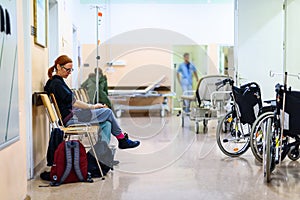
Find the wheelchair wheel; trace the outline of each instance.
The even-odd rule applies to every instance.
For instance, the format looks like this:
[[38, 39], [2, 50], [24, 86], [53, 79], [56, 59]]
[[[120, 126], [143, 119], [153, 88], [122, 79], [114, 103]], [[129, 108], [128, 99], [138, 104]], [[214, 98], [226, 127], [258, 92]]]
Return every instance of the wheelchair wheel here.
[[274, 117], [274, 113], [272, 112], [268, 112], [259, 116], [255, 121], [251, 129], [250, 140], [250, 144], [251, 150], [256, 160], [262, 163], [263, 157], [263, 141], [266, 130], [267, 124], [268, 119], [271, 118], [273, 119]]
[[265, 182], [269, 183], [271, 180], [271, 175], [272, 169], [271, 169], [275, 164], [275, 160], [273, 160], [273, 137], [272, 126], [272, 122], [269, 118], [267, 124], [268, 124], [267, 129], [265, 135], [265, 139], [263, 153], [263, 164], [264, 178]]
[[249, 135], [250, 131], [250, 126], [246, 124], [246, 125], [241, 124], [237, 118], [236, 115], [234, 115], [232, 111], [228, 113], [219, 121], [216, 135], [217, 143], [221, 151], [226, 155], [232, 157], [236, 157], [241, 155], [247, 151], [250, 145], [249, 146], [250, 139]]
[[293, 146], [293, 148], [292, 146], [288, 154], [289, 159], [293, 160], [291, 161], [296, 161], [300, 158], [300, 154], [299, 147], [297, 147]]

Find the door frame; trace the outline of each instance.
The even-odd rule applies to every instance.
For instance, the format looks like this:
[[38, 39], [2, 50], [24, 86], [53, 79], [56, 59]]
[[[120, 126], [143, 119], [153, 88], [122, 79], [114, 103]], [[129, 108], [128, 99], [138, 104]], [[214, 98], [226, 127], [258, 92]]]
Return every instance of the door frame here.
[[25, 124], [26, 132], [26, 153], [27, 179], [29, 180], [33, 178], [34, 174], [33, 148], [32, 127], [32, 73], [31, 50], [31, 37], [30, 33], [31, 31], [31, 27], [29, 26], [31, 23], [31, 14], [33, 11], [30, 1], [23, 1], [23, 16], [24, 46], [24, 51], [23, 49], [24, 57], [24, 69], [25, 67], [24, 74], [24, 80], [26, 84], [25, 91], [25, 116], [26, 126]]

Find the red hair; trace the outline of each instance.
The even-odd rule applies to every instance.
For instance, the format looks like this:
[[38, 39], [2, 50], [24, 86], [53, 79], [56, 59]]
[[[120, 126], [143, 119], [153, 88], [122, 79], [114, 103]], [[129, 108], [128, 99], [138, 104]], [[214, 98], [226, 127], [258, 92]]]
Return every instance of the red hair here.
[[48, 76], [51, 80], [53, 75], [54, 70], [57, 70], [57, 65], [64, 65], [68, 63], [72, 63], [72, 59], [70, 58], [66, 55], [62, 55], [58, 57], [55, 61], [53, 66], [48, 69]]

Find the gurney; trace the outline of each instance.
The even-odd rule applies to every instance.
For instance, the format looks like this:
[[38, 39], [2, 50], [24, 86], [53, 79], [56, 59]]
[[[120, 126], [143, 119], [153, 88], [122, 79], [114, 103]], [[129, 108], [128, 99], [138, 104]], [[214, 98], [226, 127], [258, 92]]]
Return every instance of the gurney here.
[[[166, 112], [170, 112], [170, 109], [168, 103], [168, 97], [174, 96], [175, 94], [171, 92], [165, 94], [161, 94], [154, 90], [160, 86], [165, 80], [166, 76], [161, 76], [158, 80], [154, 82], [146, 88], [144, 89], [128, 90], [116, 89], [112, 90], [108, 90], [108, 94], [110, 99], [114, 102], [113, 108], [115, 113], [118, 118], [121, 117], [123, 112], [125, 111], [129, 111], [156, 110], [160, 111], [160, 116], [163, 117], [166, 115]], [[154, 103], [156, 104], [146, 105], [138, 105], [136, 106], [127, 104], [129, 103], [128, 99], [133, 98], [161, 98], [159, 97], [163, 97], [163, 101], [159, 102]]]
[[[208, 75], [210, 76], [205, 76], [200, 79], [197, 85], [196, 91], [188, 91], [184, 93], [181, 97], [181, 103], [182, 107], [181, 112], [182, 123], [182, 127], [184, 127], [185, 121], [185, 116], [189, 116], [190, 120], [195, 122], [195, 132], [199, 134], [199, 122], [203, 120], [203, 132], [207, 132], [208, 130], [207, 126], [208, 120], [220, 118], [225, 112], [224, 107], [230, 100], [230, 96], [231, 90], [229, 86], [227, 85], [223, 87], [219, 88], [215, 83], [219, 82], [224, 79], [229, 77], [222, 75]], [[184, 102], [185, 101], [190, 101], [190, 112], [185, 112], [186, 108]]]

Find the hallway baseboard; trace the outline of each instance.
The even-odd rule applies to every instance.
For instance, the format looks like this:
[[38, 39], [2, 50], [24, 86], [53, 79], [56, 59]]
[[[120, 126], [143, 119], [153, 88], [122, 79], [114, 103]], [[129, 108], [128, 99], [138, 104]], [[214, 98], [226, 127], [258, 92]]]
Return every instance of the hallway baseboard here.
[[47, 166], [47, 163], [45, 157], [34, 169], [34, 178], [39, 177], [40, 173], [45, 170], [46, 170]]

